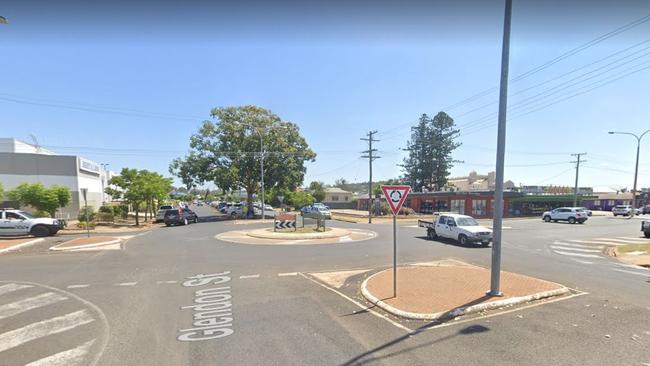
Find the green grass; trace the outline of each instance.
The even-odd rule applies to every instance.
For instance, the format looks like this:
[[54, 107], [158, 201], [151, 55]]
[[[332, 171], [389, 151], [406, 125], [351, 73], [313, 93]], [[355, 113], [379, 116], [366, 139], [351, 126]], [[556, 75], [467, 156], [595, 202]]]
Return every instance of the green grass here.
[[647, 253], [645, 254], [650, 254], [650, 239], [648, 244], [632, 244], [620, 246], [617, 247], [617, 251], [623, 253], [639, 251], [644, 251]]

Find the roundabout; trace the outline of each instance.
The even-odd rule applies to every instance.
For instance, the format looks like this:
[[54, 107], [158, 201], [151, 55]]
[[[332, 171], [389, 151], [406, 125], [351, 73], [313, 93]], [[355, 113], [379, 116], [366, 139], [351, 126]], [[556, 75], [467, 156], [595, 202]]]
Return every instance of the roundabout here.
[[330, 230], [323, 232], [302, 233], [296, 232], [275, 232], [265, 228], [260, 229], [242, 230], [230, 231], [215, 235], [214, 239], [227, 242], [241, 244], [264, 245], [306, 245], [329, 244], [338, 244], [362, 241], [375, 238], [379, 235], [374, 231], [359, 229], [330, 228]]

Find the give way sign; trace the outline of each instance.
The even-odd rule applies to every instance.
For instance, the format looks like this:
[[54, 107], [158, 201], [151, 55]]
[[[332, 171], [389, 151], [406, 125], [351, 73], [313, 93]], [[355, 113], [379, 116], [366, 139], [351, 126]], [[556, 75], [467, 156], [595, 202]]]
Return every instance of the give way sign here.
[[406, 198], [410, 191], [411, 187], [406, 185], [385, 185], [380, 187], [381, 188], [391, 210], [393, 215], [397, 215]]

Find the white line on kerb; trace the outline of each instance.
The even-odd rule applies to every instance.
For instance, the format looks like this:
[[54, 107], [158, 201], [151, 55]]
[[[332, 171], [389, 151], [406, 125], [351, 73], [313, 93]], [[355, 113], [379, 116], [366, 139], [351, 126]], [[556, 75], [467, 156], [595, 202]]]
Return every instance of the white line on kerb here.
[[256, 274], [252, 275], [245, 275], [238, 277], [241, 279], [246, 279], [259, 278], [260, 276], [259, 274]]
[[0, 286], [0, 295], [1, 295], [18, 290], [23, 289], [34, 287], [30, 285], [16, 284], [11, 283], [4, 285]]
[[157, 281], [157, 284], [175, 284], [179, 282], [176, 280], [170, 280], [168, 281]]
[[33, 340], [54, 334], [60, 333], [94, 321], [91, 315], [85, 310], [80, 310], [69, 314], [34, 323], [28, 325], [11, 331], [0, 334], [0, 352], [16, 347]]
[[94, 339], [75, 348], [60, 352], [27, 364], [26, 366], [59, 366], [57, 365], [66, 366], [72, 366], [81, 364], [89, 350], [95, 341]]
[[136, 282], [125, 282], [121, 283], [117, 283], [112, 286], [120, 286], [124, 287], [125, 286], [134, 286], [138, 283]]
[[53, 292], [48, 292], [36, 296], [19, 300], [8, 304], [0, 305], [0, 320], [6, 318], [37, 308], [53, 304], [68, 299], [67, 297]]
[[279, 273], [278, 275], [279, 277], [294, 276], [298, 275], [298, 273], [296, 272], [290, 272], [286, 273]]
[[78, 288], [85, 288], [91, 286], [88, 284], [77, 284], [73, 285], [69, 285], [65, 288], [71, 289]]

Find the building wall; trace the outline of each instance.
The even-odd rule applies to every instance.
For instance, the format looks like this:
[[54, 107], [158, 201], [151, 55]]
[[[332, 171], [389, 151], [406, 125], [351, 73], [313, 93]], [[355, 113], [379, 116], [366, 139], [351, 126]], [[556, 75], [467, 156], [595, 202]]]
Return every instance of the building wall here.
[[[323, 201], [325, 203], [340, 203], [351, 202], [352, 200], [352, 193], [349, 192], [345, 193], [335, 193], [337, 192], [332, 193], [326, 192], [325, 197]], [[333, 196], [337, 196], [337, 200], [334, 200]]]

